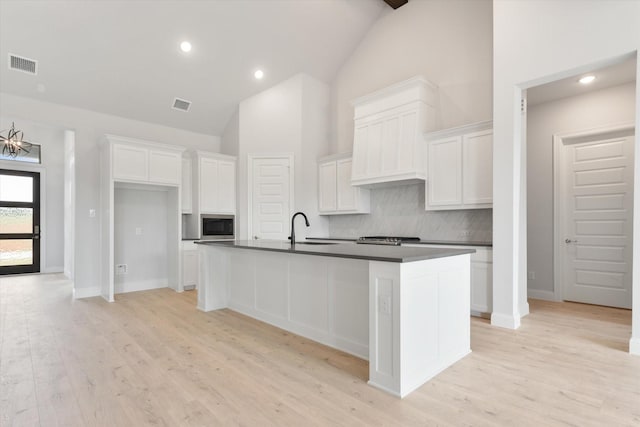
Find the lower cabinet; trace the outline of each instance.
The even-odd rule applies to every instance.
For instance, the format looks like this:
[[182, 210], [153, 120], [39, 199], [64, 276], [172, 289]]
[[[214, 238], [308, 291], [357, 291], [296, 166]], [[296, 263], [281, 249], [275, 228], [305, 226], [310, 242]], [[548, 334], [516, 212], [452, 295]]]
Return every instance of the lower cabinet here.
[[195, 244], [194, 241], [183, 241], [181, 253], [183, 268], [182, 276], [183, 290], [190, 290], [197, 289], [200, 281], [199, 278], [200, 270], [199, 253]]
[[405, 244], [402, 246], [421, 247], [436, 247], [440, 248], [447, 247], [459, 249], [466, 248], [476, 249], [476, 252], [471, 255], [470, 301], [471, 315], [482, 317], [489, 317], [492, 311], [492, 301], [493, 297], [492, 286], [492, 248], [484, 246], [462, 246], [456, 245], [452, 246], [442, 245], [427, 245]]

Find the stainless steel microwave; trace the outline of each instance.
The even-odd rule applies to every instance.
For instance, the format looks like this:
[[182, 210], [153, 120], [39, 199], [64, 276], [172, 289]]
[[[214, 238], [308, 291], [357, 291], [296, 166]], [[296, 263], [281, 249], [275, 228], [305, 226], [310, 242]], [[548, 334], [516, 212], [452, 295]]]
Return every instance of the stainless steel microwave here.
[[201, 215], [201, 240], [212, 240], [229, 239], [233, 240], [235, 238], [234, 229], [234, 221], [235, 217], [232, 215]]

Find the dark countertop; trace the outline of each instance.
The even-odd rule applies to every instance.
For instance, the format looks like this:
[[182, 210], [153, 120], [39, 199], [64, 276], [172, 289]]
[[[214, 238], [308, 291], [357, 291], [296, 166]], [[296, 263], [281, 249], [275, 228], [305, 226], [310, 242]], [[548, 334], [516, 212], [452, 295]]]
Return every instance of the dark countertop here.
[[333, 257], [402, 263], [473, 253], [476, 250], [470, 249], [436, 248], [405, 247], [397, 246], [371, 245], [337, 244], [329, 244], [325, 245], [297, 243], [293, 248], [289, 242], [269, 240], [238, 240], [225, 242], [201, 241], [195, 243], [199, 244], [244, 249], [280, 252]]
[[[422, 240], [418, 242], [407, 242], [407, 244], [439, 245], [448, 246], [475, 246], [492, 247], [492, 242], [482, 241], [450, 241], [428, 240]], [[307, 237], [306, 240], [319, 241], [337, 241], [354, 242], [358, 240], [354, 238], [349, 239], [347, 238], [331, 238], [311, 237]]]

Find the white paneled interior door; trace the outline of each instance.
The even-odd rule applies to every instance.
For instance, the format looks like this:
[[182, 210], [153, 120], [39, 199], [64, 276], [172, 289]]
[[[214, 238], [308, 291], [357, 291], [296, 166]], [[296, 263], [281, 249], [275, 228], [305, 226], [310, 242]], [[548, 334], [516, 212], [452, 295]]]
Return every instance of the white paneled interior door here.
[[291, 179], [291, 166], [292, 158], [287, 156], [281, 157], [251, 157], [249, 165], [252, 173], [251, 180], [251, 234], [250, 238], [283, 240], [287, 240], [289, 232], [292, 186]]
[[633, 135], [606, 139], [594, 137], [591, 141], [572, 144], [562, 144], [560, 148], [564, 167], [559, 171], [562, 182], [560, 189], [560, 231], [558, 235], [563, 261], [561, 261], [564, 296], [565, 300], [631, 309], [632, 225], [633, 191]]

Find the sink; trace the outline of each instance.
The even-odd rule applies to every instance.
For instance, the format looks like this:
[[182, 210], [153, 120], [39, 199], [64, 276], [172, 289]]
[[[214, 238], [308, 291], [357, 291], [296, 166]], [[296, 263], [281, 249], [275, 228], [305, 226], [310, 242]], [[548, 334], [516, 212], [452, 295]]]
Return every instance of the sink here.
[[333, 242], [296, 242], [295, 245], [334, 245], [339, 243]]

